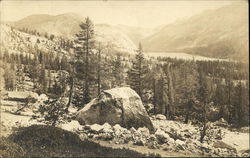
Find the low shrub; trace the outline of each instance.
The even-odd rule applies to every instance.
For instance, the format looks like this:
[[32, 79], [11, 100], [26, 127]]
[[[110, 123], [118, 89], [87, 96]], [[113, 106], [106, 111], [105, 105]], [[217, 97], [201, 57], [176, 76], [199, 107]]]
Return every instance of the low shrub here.
[[40, 125], [31, 125], [33, 126], [20, 128], [17, 132], [11, 135], [10, 138], [13, 142], [21, 146], [25, 151], [25, 157], [143, 157], [148, 156], [131, 150], [125, 149], [115, 149], [101, 146], [98, 144], [87, 140], [83, 141], [79, 138], [77, 134], [58, 128], [50, 126]]

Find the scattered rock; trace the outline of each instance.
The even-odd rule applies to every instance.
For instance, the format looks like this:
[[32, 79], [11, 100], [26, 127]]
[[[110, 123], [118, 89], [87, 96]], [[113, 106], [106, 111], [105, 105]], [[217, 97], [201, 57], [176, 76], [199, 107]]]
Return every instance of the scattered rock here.
[[206, 143], [202, 143], [201, 145], [201, 149], [206, 152], [209, 153], [211, 151], [211, 147], [207, 144]]
[[99, 139], [104, 140], [112, 140], [114, 138], [114, 134], [112, 133], [100, 133], [99, 135]]
[[137, 130], [133, 127], [129, 129], [131, 133], [135, 133]]
[[146, 137], [150, 135], [150, 133], [148, 129], [144, 127], [142, 129], [140, 126], [140, 129], [139, 127], [137, 131], [141, 133], [144, 137]]
[[167, 143], [170, 138], [170, 136], [166, 133], [160, 129], [158, 129], [155, 133], [156, 138], [157, 138], [159, 144]]
[[232, 150], [236, 152], [236, 148], [232, 147], [231, 145], [227, 144], [224, 142], [220, 140], [218, 141], [217, 141], [213, 143], [213, 147], [216, 148], [227, 149]]
[[182, 145], [181, 146], [185, 145], [185, 142], [178, 139], [174, 142], [178, 145]]
[[94, 124], [90, 126], [90, 130], [91, 132], [96, 134], [101, 132], [101, 131], [103, 128], [104, 127], [98, 124]]
[[141, 138], [143, 137], [137, 136], [135, 137], [133, 137], [133, 144], [136, 145], [141, 146], [145, 146], [146, 144], [146, 139]]
[[172, 128], [171, 127], [170, 131], [165, 131], [169, 136], [175, 140], [179, 139], [180, 140], [185, 141], [186, 139], [183, 132], [178, 131], [180, 130], [176, 130]]
[[112, 133], [113, 132], [112, 127], [109, 123], [106, 123], [102, 125], [103, 129], [102, 128], [102, 132], [107, 133]]
[[147, 145], [148, 148], [153, 149], [159, 149], [159, 146], [157, 142], [155, 141], [151, 142], [150, 141]]
[[85, 129], [87, 131], [91, 129], [90, 125], [86, 125], [82, 126], [82, 128], [83, 132]]
[[169, 138], [167, 143], [169, 144], [167, 145], [175, 145], [175, 140], [173, 138]]
[[122, 127], [118, 124], [117, 124], [114, 126], [113, 127], [115, 135], [119, 137], [125, 134], [127, 134], [131, 132], [126, 129]]
[[159, 144], [158, 144], [156, 136], [153, 134], [152, 134], [147, 137], [146, 146], [147, 146], [151, 149], [155, 149], [159, 148]]
[[71, 121], [71, 122], [64, 124], [61, 125], [61, 128], [69, 131], [76, 131], [80, 129], [81, 127], [81, 126], [78, 121], [74, 120]]
[[117, 125], [113, 126], [114, 131], [118, 131], [122, 130], [122, 128], [119, 124], [115, 124]]
[[166, 116], [165, 116], [161, 114], [157, 114], [155, 117], [155, 119], [162, 120], [166, 120]]
[[147, 140], [150, 141], [157, 141], [157, 139], [155, 135], [152, 134], [148, 136]]
[[174, 146], [169, 146], [168, 144], [164, 144], [160, 147], [165, 151], [171, 151], [175, 149], [175, 148], [172, 147]]
[[223, 119], [225, 118], [221, 118], [221, 119], [215, 122], [214, 121], [214, 125], [222, 127], [228, 127], [228, 122], [225, 120]]
[[81, 133], [80, 135], [79, 133], [79, 138], [82, 140], [84, 140], [88, 138], [88, 137], [85, 133]]
[[249, 157], [250, 155], [250, 149], [246, 150], [244, 150], [240, 151], [240, 156], [243, 157]]
[[239, 132], [245, 133], [249, 133], [250, 129], [249, 131], [249, 127], [243, 127], [239, 129]]

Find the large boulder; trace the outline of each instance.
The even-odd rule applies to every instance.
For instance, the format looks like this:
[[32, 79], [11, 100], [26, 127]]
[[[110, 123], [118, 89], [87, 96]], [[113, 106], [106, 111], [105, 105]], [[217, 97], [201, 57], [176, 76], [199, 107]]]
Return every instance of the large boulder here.
[[102, 124], [106, 122], [112, 125], [119, 124], [124, 127], [129, 129], [129, 128], [133, 127], [137, 128], [142, 127], [147, 127], [152, 133], [154, 130], [153, 125], [143, 105], [140, 97], [135, 91], [128, 87], [122, 87], [120, 88], [115, 88], [108, 90], [102, 91], [99, 97], [94, 99], [89, 103], [82, 109], [77, 113], [76, 118], [80, 124]]

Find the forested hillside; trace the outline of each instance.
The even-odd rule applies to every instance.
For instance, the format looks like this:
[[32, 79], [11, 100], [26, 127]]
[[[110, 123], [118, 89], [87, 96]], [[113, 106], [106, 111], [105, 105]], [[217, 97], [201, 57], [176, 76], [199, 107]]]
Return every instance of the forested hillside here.
[[193, 120], [201, 121], [203, 116], [207, 116], [208, 121], [215, 121], [221, 118], [236, 126], [241, 126], [248, 125], [249, 109], [249, 97], [248, 93], [249, 89], [248, 68], [245, 64], [240, 62], [209, 61], [180, 60], [168, 58], [145, 58], [143, 51], [144, 45], [139, 44], [136, 55], [126, 54], [120, 52], [108, 45], [96, 41], [95, 30], [93, 23], [87, 18], [80, 26], [80, 30], [72, 40], [52, 35], [48, 33], [42, 33], [25, 29], [18, 30], [6, 25], [1, 25], [1, 50], [0, 54], [1, 68], [3, 72], [2, 81], [4, 89], [10, 91], [31, 91], [46, 95], [52, 98], [64, 97], [68, 99], [67, 106], [72, 105], [81, 108], [92, 99], [98, 96], [102, 90], [124, 86], [130, 86], [138, 93], [149, 113], [156, 114], [163, 114], [169, 119], [181, 119], [186, 122]]

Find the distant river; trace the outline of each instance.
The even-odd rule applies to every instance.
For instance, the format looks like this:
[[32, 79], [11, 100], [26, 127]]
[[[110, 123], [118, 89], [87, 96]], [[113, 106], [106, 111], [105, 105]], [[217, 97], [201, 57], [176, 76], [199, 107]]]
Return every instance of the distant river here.
[[146, 56], [151, 57], [156, 57], [154, 58], [161, 57], [166, 57], [179, 59], [190, 60], [208, 60], [206, 61], [210, 60], [211, 62], [211, 60], [215, 61], [218, 60], [222, 61], [226, 61], [226, 59], [222, 59], [214, 58], [207, 57], [196, 55], [189, 54], [180, 52], [148, 52], [150, 53], [145, 53]]

